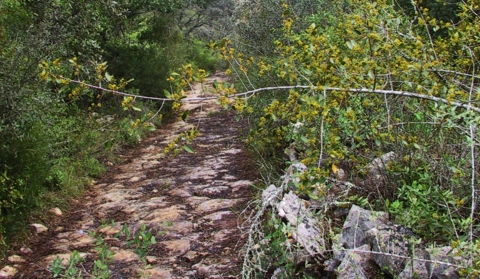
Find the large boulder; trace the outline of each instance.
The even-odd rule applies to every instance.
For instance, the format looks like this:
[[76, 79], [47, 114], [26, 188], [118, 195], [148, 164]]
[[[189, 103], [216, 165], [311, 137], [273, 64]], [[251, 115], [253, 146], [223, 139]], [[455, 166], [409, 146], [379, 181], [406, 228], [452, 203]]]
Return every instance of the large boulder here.
[[[368, 252], [371, 250], [370, 245], [366, 244], [361, 246], [354, 250], [350, 250], [346, 252], [344, 258], [340, 264], [337, 269], [337, 279], [349, 279], [353, 278], [362, 279], [366, 279], [370, 278], [368, 273], [365, 271], [369, 270], [372, 262], [372, 254]], [[365, 253], [361, 252], [365, 250]]]
[[366, 235], [372, 247], [372, 251], [375, 252], [373, 256], [375, 262], [386, 271], [393, 275], [397, 275], [403, 271], [406, 265], [406, 260], [414, 255], [410, 254], [411, 249], [410, 237], [402, 232], [402, 227], [385, 224], [383, 224], [366, 232]]
[[444, 279], [451, 278], [455, 279], [460, 278], [459, 274], [455, 265], [458, 265], [459, 262], [461, 262], [461, 258], [454, 255], [458, 251], [455, 249], [453, 249], [449, 246], [443, 246], [445, 247], [427, 248], [426, 250], [430, 256], [431, 263], [428, 263], [429, 268], [430, 272], [430, 278], [435, 278]]
[[[341, 234], [337, 243], [337, 247], [347, 249], [353, 249], [371, 243], [367, 232], [372, 229], [379, 227], [388, 221], [388, 214], [384, 212], [378, 212], [366, 210], [354, 205], [353, 205], [350, 210], [344, 223]], [[343, 250], [335, 252], [335, 257], [342, 260], [344, 256]]]
[[393, 152], [389, 152], [379, 157], [374, 159], [368, 166], [368, 176], [370, 176], [375, 179], [379, 180], [387, 167], [388, 163], [389, 163], [395, 159], [396, 154]]
[[418, 249], [414, 254], [412, 258], [415, 259], [407, 259], [405, 266], [402, 272], [398, 275], [397, 279], [425, 278], [437, 278], [435, 277], [430, 277], [429, 272], [430, 261], [429, 253], [422, 249]]
[[284, 195], [283, 199], [277, 206], [279, 216], [287, 220], [293, 229], [292, 235], [293, 239], [305, 248], [311, 256], [317, 257], [318, 256], [322, 258], [325, 256], [325, 246], [324, 233], [319, 224], [313, 216], [313, 215], [306, 207], [304, 201], [292, 192], [287, 193], [289, 194]]
[[340, 263], [336, 270], [338, 278], [374, 278], [376, 274], [371, 274], [380, 268], [385, 272], [396, 278], [402, 279], [413, 278], [451, 278], [455, 279], [460, 278], [456, 267], [460, 264], [460, 259], [454, 256], [455, 252], [451, 247], [424, 248], [425, 244], [407, 228], [389, 222], [387, 213], [366, 210], [354, 205], [351, 209], [344, 223], [342, 232], [334, 243], [334, 258]]

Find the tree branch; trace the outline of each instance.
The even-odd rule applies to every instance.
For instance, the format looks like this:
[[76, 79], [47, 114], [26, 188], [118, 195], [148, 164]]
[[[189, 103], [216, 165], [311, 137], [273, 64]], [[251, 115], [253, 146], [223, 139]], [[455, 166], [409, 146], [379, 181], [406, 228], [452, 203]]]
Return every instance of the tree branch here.
[[250, 97], [258, 92], [265, 91], [278, 90], [301, 89], [323, 90], [330, 91], [341, 91], [355, 93], [368, 93], [388, 95], [393, 95], [410, 97], [420, 99], [428, 100], [436, 102], [463, 108], [469, 109], [478, 113], [480, 113], [480, 108], [474, 106], [469, 104], [454, 101], [450, 101], [446, 99], [439, 97], [432, 96], [416, 93], [404, 91], [386, 90], [375, 90], [363, 88], [348, 88], [326, 87], [315, 87], [309, 86], [298, 85], [294, 86], [283, 86], [269, 87], [261, 88], [240, 93], [231, 96], [231, 97], [251, 95], [247, 97]]
[[[348, 88], [326, 87], [320, 87], [300, 85], [293, 86], [283, 86], [267, 87], [250, 90], [248, 91], [227, 96], [230, 99], [237, 97], [244, 96], [244, 98], [249, 98], [258, 93], [264, 91], [280, 90], [303, 89], [334, 91], [341, 91], [353, 93], [367, 93], [402, 96], [403, 96], [432, 101], [471, 110], [477, 113], [480, 113], [480, 108], [469, 104], [448, 100], [443, 98], [405, 91], [385, 90], [376, 90], [361, 88]], [[123, 96], [130, 96], [135, 98], [160, 101], [176, 101], [169, 98], [150, 97], [148, 96], [136, 95], [114, 90], [108, 89], [102, 87], [84, 83], [80, 81], [72, 80], [68, 81], [85, 86], [89, 88], [100, 90]], [[218, 99], [218, 97], [205, 97], [185, 98], [179, 101], [184, 102], [206, 101], [207, 100]]]

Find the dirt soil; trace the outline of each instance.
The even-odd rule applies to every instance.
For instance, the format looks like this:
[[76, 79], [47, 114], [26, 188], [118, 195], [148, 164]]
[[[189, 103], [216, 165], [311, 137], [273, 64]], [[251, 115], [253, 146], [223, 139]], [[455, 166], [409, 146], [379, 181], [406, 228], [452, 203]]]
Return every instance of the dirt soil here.
[[[108, 262], [111, 278], [238, 278], [242, 259], [241, 250], [245, 236], [240, 230], [243, 221], [240, 213], [251, 199], [252, 191], [251, 185], [255, 182], [257, 175], [253, 161], [249, 153], [245, 149], [240, 135], [246, 123], [235, 120], [234, 113], [222, 110], [214, 101], [186, 103], [184, 107], [192, 111], [186, 121], [178, 121], [167, 125], [158, 130], [149, 138], [142, 141], [138, 147], [121, 156], [122, 163], [114, 166], [81, 197], [71, 211], [58, 216], [51, 214], [53, 220], [45, 223], [48, 231], [35, 233], [29, 244], [10, 258], [6, 268], [15, 271], [3, 278], [52, 278], [51, 266], [54, 259], [61, 258], [65, 266], [73, 251], [78, 251], [83, 259], [75, 268], [81, 272], [83, 278], [94, 278], [94, 266], [100, 255], [99, 248], [105, 243], [114, 256]], [[164, 147], [181, 132], [197, 125], [201, 133], [193, 144], [194, 154], [184, 152], [175, 157], [163, 154]], [[141, 242], [148, 237], [138, 238], [143, 228], [156, 237], [156, 243], [141, 248]], [[197, 85], [189, 94], [188, 98], [202, 96], [208, 88]], [[216, 75], [209, 79], [209, 84], [215, 79], [222, 81], [226, 76]], [[102, 245], [96, 244], [100, 237], [103, 241]], [[135, 235], [140, 246], [135, 244]], [[132, 236], [128, 238], [126, 232], [130, 232]]]

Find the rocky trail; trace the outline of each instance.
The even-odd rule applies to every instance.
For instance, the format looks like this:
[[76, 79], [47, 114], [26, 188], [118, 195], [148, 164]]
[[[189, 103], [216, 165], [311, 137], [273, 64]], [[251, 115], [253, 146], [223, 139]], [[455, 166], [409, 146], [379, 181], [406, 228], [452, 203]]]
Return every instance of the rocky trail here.
[[[240, 251], [244, 242], [244, 236], [239, 228], [243, 221], [240, 216], [251, 197], [251, 187], [256, 177], [255, 165], [243, 145], [240, 134], [244, 123], [235, 121], [231, 112], [224, 111], [213, 101], [186, 104], [191, 113], [186, 122], [178, 121], [161, 128], [151, 137], [143, 141], [138, 148], [123, 156], [123, 163], [114, 166], [81, 197], [71, 211], [60, 216], [60, 212], [51, 211], [52, 221], [45, 221], [46, 229], [39, 226], [29, 245], [9, 257], [9, 264], [0, 271], [1, 278], [53, 278], [52, 263], [56, 258], [57, 264], [62, 260], [64, 266], [60, 278], [64, 278], [72, 254], [75, 250], [82, 259], [72, 268], [82, 276], [74, 278], [94, 278], [102, 270], [97, 261], [107, 263], [103, 268], [110, 271], [110, 278], [238, 278], [242, 258]], [[193, 143], [194, 153], [184, 152], [175, 157], [163, 154], [163, 149], [179, 133], [199, 124], [200, 134]], [[188, 97], [195, 97], [204, 94], [198, 84]], [[221, 74], [208, 79], [210, 83], [215, 79], [226, 79]]]

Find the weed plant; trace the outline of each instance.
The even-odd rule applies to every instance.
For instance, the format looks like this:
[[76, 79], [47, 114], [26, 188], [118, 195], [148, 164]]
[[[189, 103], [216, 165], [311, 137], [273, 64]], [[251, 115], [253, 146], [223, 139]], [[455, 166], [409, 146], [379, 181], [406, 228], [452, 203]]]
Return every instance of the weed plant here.
[[[83, 258], [77, 250], [73, 251], [68, 260], [66, 266], [63, 259], [58, 257], [53, 261], [49, 270], [51, 271], [54, 278], [67, 278], [72, 279], [83, 278], [88, 275], [89, 278], [104, 279], [109, 279], [112, 273], [109, 266], [112, 261], [114, 254], [109, 245], [103, 240], [102, 236], [92, 234], [93, 237], [96, 237], [95, 248], [96, 253], [94, 257], [92, 270], [86, 270], [83, 263], [87, 260]], [[126, 243], [124, 248], [133, 248], [135, 253], [139, 256], [142, 261], [145, 261], [145, 258], [157, 242], [155, 237], [152, 231], [147, 229], [143, 224], [138, 232], [131, 232], [127, 225], [125, 223], [122, 227], [121, 231], [114, 236], [116, 238], [122, 238]], [[111, 225], [115, 225], [115, 221], [112, 221]]]

